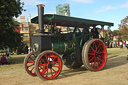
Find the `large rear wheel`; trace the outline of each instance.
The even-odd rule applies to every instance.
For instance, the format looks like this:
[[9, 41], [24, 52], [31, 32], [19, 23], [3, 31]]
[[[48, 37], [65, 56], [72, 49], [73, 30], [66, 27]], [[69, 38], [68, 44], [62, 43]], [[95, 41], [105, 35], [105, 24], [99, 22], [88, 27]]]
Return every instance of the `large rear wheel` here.
[[105, 66], [107, 59], [107, 52], [106, 48], [104, 44], [101, 40], [97, 39], [93, 39], [89, 41], [84, 44], [82, 51], [82, 59], [83, 63], [86, 68], [87, 69], [93, 71], [98, 71], [102, 69], [103, 69], [104, 65]]
[[31, 53], [27, 55], [24, 60], [24, 66], [27, 73], [32, 76], [36, 76], [35, 67], [34, 67], [36, 56], [32, 53]]
[[49, 51], [45, 51], [40, 54], [39, 55], [36, 59], [35, 64], [35, 69], [38, 76], [42, 79], [49, 79], [47, 80], [52, 79], [53, 79], [57, 77], [61, 72], [62, 68], [62, 61], [60, 57], [56, 52], [51, 51], [47, 50]]

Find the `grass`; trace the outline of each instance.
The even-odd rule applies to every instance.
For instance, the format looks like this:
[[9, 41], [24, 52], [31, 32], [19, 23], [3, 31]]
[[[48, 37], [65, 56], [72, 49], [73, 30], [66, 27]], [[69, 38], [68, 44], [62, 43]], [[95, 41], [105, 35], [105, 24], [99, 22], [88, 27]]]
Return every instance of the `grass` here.
[[108, 56], [119, 55], [128, 55], [128, 50], [125, 48], [107, 48], [107, 52]]
[[23, 64], [23, 62], [26, 55], [27, 57], [27, 54], [19, 54], [21, 55], [13, 54], [15, 55], [10, 55], [11, 58], [8, 59], [8, 61], [13, 63], [16, 64]]
[[[0, 65], [0, 72], [1, 70], [2, 69], [6, 68], [7, 69], [12, 68], [16, 69], [14, 68], [23, 68], [23, 62], [26, 55], [27, 57], [27, 54], [23, 54], [19, 55], [13, 54], [15, 55], [9, 55], [12, 57], [7, 60], [13, 64], [7, 65]], [[127, 56], [128, 54], [128, 50], [125, 48], [122, 49], [118, 48], [107, 48], [107, 50], [108, 58], [116, 56], [125, 55]]]

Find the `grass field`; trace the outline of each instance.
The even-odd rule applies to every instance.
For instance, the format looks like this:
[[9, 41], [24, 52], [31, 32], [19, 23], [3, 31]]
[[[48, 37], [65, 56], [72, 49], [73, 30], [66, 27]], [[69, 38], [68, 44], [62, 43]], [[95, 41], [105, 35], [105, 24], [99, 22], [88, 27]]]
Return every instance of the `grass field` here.
[[[128, 55], [128, 50], [125, 48], [122, 49], [118, 48], [107, 48], [107, 51], [108, 59], [111, 58], [116, 57], [120, 55]], [[10, 55], [11, 57], [9, 60], [9, 62], [14, 62], [14, 64], [23, 64], [24, 57], [28, 55], [27, 54], [23, 54], [19, 55], [13, 54], [15, 55]]]
[[[11, 55], [11, 57], [8, 61], [13, 63], [9, 65], [0, 65], [0, 85], [61, 85], [59, 84], [64, 85], [94, 85], [92, 84], [99, 85], [128, 85], [128, 62], [126, 59], [126, 58], [128, 54], [128, 50], [125, 48], [122, 49], [118, 48], [108, 48], [107, 51], [108, 55], [108, 59], [107, 64], [103, 70], [102, 71], [94, 72], [86, 71], [86, 70], [83, 65], [80, 69], [76, 70], [71, 70], [63, 66], [63, 69], [60, 75], [57, 80], [44, 81], [40, 79], [37, 77], [33, 77], [27, 74], [24, 69], [23, 62], [26, 55], [27, 54], [17, 55]], [[100, 81], [102, 82], [99, 82]]]

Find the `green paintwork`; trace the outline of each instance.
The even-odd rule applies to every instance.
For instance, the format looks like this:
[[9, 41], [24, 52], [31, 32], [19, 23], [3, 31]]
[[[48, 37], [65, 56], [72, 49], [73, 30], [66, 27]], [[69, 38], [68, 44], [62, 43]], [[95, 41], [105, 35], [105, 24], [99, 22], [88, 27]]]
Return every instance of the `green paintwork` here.
[[[75, 25], [71, 25], [75, 27], [76, 25], [78, 23], [83, 24], [97, 25], [101, 25], [112, 26], [114, 25], [114, 23], [101, 21], [87, 19], [74, 17], [66, 16], [59, 15], [53, 14], [45, 14], [44, 17], [44, 21], [48, 21], [52, 20], [53, 23], [62, 22], [75, 23], [76, 23]], [[38, 23], [38, 16], [34, 17], [31, 21], [33, 23]], [[44, 23], [47, 24], [47, 22]], [[65, 25], [66, 27], [66, 24]], [[64, 25], [63, 24], [63, 26], [64, 26]]]
[[[65, 54], [73, 52], [75, 50], [75, 46], [73, 42], [74, 41], [66, 41], [62, 42], [53, 42], [52, 45], [52, 51], [54, 51], [60, 54]], [[69, 46], [70, 43], [70, 48]]]

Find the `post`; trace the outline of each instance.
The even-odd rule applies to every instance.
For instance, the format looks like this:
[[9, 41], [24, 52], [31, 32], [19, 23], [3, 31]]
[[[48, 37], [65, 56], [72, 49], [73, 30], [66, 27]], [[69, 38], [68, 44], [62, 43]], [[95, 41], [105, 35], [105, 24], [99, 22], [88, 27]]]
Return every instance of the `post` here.
[[104, 25], [101, 25], [101, 31], [103, 32], [102, 36], [103, 35], [102, 37], [105, 38], [104, 36], [104, 29]]

